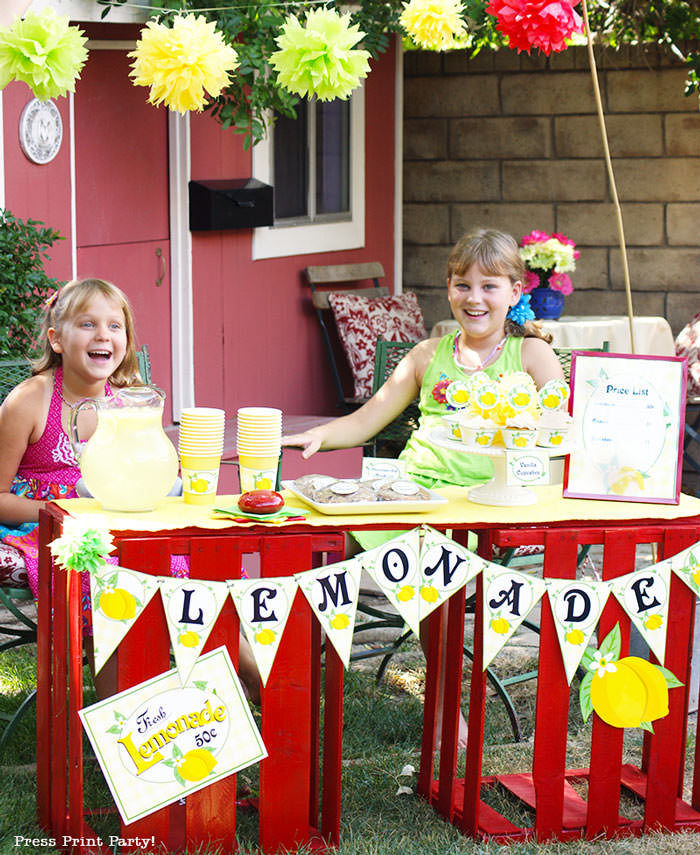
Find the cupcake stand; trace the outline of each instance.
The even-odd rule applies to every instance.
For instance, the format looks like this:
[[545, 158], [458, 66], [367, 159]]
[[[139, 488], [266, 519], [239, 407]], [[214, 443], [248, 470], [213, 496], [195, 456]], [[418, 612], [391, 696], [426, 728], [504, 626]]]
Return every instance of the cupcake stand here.
[[[431, 432], [430, 439], [436, 446], [469, 454], [488, 456], [494, 461], [494, 477], [490, 482], [469, 488], [468, 499], [478, 504], [498, 506], [522, 506], [535, 504], [537, 500], [537, 490], [525, 485], [507, 485], [506, 478], [507, 449], [501, 445], [483, 448], [478, 446], [467, 445], [459, 440], [452, 437], [447, 427], [439, 427]], [[537, 451], [549, 453], [550, 461], [550, 483], [561, 483], [563, 475], [563, 464], [565, 456], [575, 450], [576, 444], [570, 442], [556, 448], [537, 447]]]

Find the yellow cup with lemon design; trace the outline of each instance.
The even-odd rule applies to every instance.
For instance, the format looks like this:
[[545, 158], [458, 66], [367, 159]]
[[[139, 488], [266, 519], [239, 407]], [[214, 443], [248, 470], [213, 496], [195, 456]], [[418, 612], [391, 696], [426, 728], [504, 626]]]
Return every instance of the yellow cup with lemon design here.
[[221, 455], [197, 456], [182, 453], [180, 457], [181, 467], [181, 476], [183, 483], [183, 494], [185, 503], [200, 505], [213, 505], [216, 495]]
[[240, 488], [242, 493], [254, 490], [274, 490], [276, 486], [279, 455], [255, 456], [240, 453], [238, 459]]

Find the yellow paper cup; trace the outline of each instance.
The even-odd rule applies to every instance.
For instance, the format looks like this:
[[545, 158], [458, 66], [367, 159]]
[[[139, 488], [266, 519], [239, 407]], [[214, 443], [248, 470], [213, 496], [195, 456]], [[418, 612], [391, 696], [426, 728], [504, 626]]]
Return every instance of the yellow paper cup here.
[[275, 489], [279, 459], [279, 453], [275, 456], [252, 456], [241, 454], [239, 458], [239, 476], [241, 493], [259, 489]]
[[196, 456], [182, 453], [180, 457], [181, 469], [181, 476], [183, 484], [183, 494], [185, 503], [201, 505], [210, 505], [214, 503], [217, 488], [221, 455], [203, 456]]

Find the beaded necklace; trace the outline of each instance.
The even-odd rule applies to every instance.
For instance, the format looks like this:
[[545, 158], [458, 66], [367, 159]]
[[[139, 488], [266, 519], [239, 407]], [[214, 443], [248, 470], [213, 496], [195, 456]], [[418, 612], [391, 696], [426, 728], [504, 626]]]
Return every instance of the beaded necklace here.
[[491, 361], [493, 357], [501, 351], [507, 339], [506, 335], [502, 339], [483, 360], [478, 362], [474, 368], [465, 367], [459, 360], [458, 353], [458, 343], [461, 333], [459, 331], [455, 336], [453, 350], [453, 354], [455, 362], [462, 370], [473, 371], [480, 371]]

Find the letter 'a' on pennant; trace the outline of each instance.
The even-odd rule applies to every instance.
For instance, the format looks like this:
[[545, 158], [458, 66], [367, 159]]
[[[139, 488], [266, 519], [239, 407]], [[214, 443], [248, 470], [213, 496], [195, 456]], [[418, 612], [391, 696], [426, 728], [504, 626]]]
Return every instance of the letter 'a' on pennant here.
[[419, 561], [420, 547], [420, 528], [415, 528], [381, 545], [358, 556], [363, 568], [374, 580], [414, 634], [419, 637], [420, 613], [419, 597], [420, 577]]
[[229, 589], [245, 635], [253, 653], [263, 686], [267, 683], [293, 603], [297, 589], [297, 580], [292, 576], [229, 581]]
[[694, 592], [696, 596], [700, 596], [700, 541], [685, 549], [670, 558], [671, 568], [674, 573]]
[[99, 672], [108, 658], [113, 653], [158, 589], [159, 585], [158, 577], [145, 574], [105, 562], [101, 567], [90, 572], [95, 673]]
[[610, 592], [609, 583], [583, 580], [546, 579], [546, 586], [568, 683], [570, 685], [583, 657], [590, 639], [594, 632]]
[[544, 580], [513, 570], [505, 569], [501, 566], [487, 561], [483, 573], [483, 668], [486, 668], [541, 598], [546, 588]]
[[349, 665], [360, 584], [362, 565], [356, 557], [348, 560], [296, 574], [297, 581], [326, 635], [338, 654], [346, 669]]
[[481, 571], [487, 562], [463, 547], [450, 538], [426, 525], [420, 553], [420, 593], [419, 600], [420, 610], [419, 617], [421, 621]]
[[609, 583], [615, 596], [658, 660], [660, 664], [664, 664], [668, 622], [671, 566], [669, 559], [649, 567], [611, 580]]
[[191, 672], [202, 650], [228, 596], [228, 587], [226, 582], [180, 578], [160, 577], [161, 595], [177, 669], [183, 686], [187, 683]]

